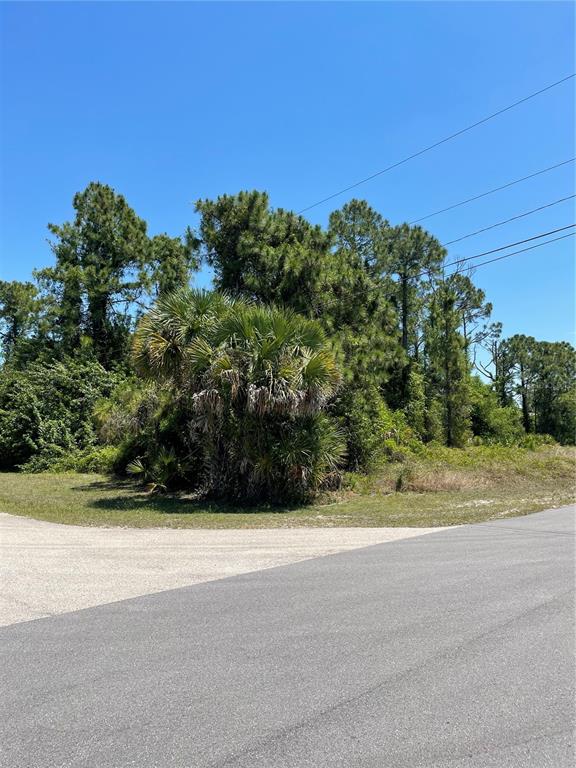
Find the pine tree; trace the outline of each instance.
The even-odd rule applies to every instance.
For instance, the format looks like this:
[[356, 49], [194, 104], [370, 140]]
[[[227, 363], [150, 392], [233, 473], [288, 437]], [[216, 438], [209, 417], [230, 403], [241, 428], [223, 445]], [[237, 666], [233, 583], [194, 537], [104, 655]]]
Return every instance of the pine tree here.
[[436, 239], [419, 226], [414, 227], [404, 224], [388, 229], [386, 233], [387, 245], [378, 262], [378, 268], [382, 279], [390, 291], [390, 297], [398, 313], [401, 342], [406, 361], [397, 378], [398, 391], [395, 404], [406, 407], [409, 398], [408, 387], [411, 365], [419, 360], [423, 335], [423, 321], [430, 288], [430, 280], [437, 276], [446, 252]]
[[89, 348], [99, 362], [107, 366], [126, 360], [129, 350], [130, 333], [139, 311], [146, 308], [154, 295], [177, 287], [188, 282], [192, 270], [198, 266], [195, 257], [196, 242], [189, 231], [184, 242], [164, 235], [148, 239], [146, 222], [137, 215], [122, 196], [106, 185], [94, 182], [73, 197], [74, 220], [60, 225], [49, 224], [49, 229], [55, 238], [51, 245], [56, 259], [56, 266], [40, 270], [36, 275], [46, 304], [49, 308], [47, 334], [67, 352], [83, 347]]
[[440, 401], [446, 444], [451, 447], [463, 447], [470, 433], [469, 367], [466, 358], [464, 340], [459, 332], [460, 322], [460, 315], [457, 304], [458, 295], [448, 281], [441, 281], [435, 286], [429, 306], [426, 331], [426, 368], [429, 402]]

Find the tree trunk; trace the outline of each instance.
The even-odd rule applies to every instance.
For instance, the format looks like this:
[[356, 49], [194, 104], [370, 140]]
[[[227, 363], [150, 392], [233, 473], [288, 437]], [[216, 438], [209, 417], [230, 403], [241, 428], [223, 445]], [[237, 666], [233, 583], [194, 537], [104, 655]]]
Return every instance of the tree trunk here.
[[506, 384], [505, 377], [500, 355], [499, 345], [497, 341], [494, 341], [492, 347], [492, 357], [494, 364], [494, 382], [500, 405], [504, 407], [509, 404], [506, 393]]
[[96, 354], [98, 359], [102, 364], [106, 364], [112, 351], [108, 347], [108, 336], [106, 324], [109, 296], [105, 293], [98, 293], [89, 298], [89, 303], [88, 307], [90, 328]]
[[466, 317], [464, 312], [462, 316], [462, 326], [463, 330], [464, 348], [465, 352], [466, 360], [469, 361], [469, 343], [467, 331]]
[[523, 424], [526, 433], [530, 433], [532, 431], [531, 427], [529, 410], [528, 406], [527, 389], [524, 374], [524, 370], [522, 364], [520, 364], [521, 393], [521, 400]]
[[[400, 274], [401, 286], [401, 304], [402, 346], [408, 358], [408, 315], [409, 311], [408, 290], [408, 277], [405, 272]], [[410, 371], [410, 362], [408, 361], [402, 370], [401, 382], [402, 396], [402, 405], [406, 405], [408, 400], [409, 377]]]
[[446, 420], [446, 439], [448, 447], [453, 447], [454, 443], [453, 430], [452, 388], [450, 360], [449, 357], [449, 340], [448, 307], [444, 306], [445, 326], [444, 355], [445, 381], [445, 398]]
[[401, 281], [402, 297], [402, 345], [407, 354], [408, 352], [408, 281], [408, 277], [406, 273], [402, 273], [400, 277]]

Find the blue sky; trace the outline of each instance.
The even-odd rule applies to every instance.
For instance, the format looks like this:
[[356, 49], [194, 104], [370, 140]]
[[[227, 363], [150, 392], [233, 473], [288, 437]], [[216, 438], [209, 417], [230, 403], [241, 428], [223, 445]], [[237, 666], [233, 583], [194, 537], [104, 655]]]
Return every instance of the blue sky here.
[[[255, 188], [269, 191], [273, 205], [298, 210], [574, 71], [574, 5], [556, 2], [342, 3], [103, 3], [2, 3], [2, 95], [0, 275], [3, 279], [28, 279], [33, 268], [52, 263], [45, 224], [70, 219], [72, 195], [94, 179], [113, 185], [149, 223], [149, 233], [179, 234], [195, 223], [193, 200]], [[409, 220], [574, 156], [574, 84], [573, 80], [307, 214], [312, 221], [326, 223], [329, 212], [353, 196], [364, 197], [393, 223]], [[572, 238], [478, 269], [474, 279], [494, 304], [494, 319], [503, 321], [505, 334], [526, 333], [542, 339], [574, 341], [574, 242]], [[443, 242], [575, 192], [573, 164], [427, 221], [425, 226]], [[574, 222], [574, 204], [570, 201], [452, 246], [449, 259], [468, 256]]]

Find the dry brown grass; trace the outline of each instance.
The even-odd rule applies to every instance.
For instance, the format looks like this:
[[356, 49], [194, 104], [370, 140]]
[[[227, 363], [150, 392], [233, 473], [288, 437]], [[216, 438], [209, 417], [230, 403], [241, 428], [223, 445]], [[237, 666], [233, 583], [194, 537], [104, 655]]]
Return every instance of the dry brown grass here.
[[433, 472], [427, 472], [425, 471], [406, 482], [406, 490], [420, 493], [446, 491], [460, 491], [466, 489], [473, 489], [488, 485], [486, 478], [469, 472], [465, 473], [449, 469]]
[[403, 461], [386, 464], [377, 472], [359, 482], [352, 481], [352, 488], [361, 492], [391, 493], [398, 492], [431, 493], [490, 489], [504, 484], [515, 487], [540, 479], [547, 481], [555, 477], [563, 485], [572, 483], [576, 485], [576, 451], [573, 447], [547, 446], [534, 450], [496, 446], [482, 446], [459, 450], [440, 447], [431, 447], [416, 455], [409, 456]]

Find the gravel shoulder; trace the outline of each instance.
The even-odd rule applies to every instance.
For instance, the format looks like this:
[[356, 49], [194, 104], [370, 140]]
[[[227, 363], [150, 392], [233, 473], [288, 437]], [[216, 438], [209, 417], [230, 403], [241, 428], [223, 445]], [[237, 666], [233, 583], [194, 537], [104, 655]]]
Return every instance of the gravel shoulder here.
[[2, 585], [0, 600], [0, 626], [36, 619], [181, 587], [381, 543], [419, 536], [441, 528], [327, 528], [184, 530], [162, 529], [88, 528], [68, 526], [0, 513], [0, 578]]

